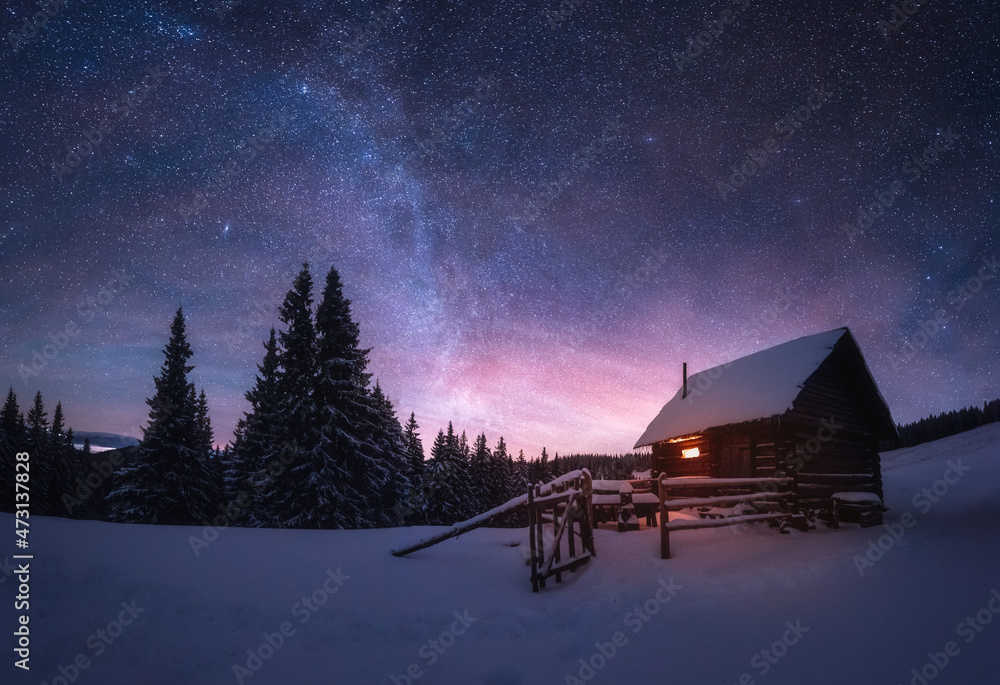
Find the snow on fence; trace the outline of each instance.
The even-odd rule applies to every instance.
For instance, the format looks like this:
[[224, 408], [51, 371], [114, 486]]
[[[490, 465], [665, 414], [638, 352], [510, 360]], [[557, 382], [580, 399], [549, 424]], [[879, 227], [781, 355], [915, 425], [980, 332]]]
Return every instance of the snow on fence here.
[[[562, 572], [571, 571], [588, 562], [591, 557], [596, 555], [591, 517], [592, 499], [593, 493], [591, 476], [586, 468], [563, 476], [545, 485], [529, 485], [527, 497], [532, 590], [536, 592], [545, 587], [545, 580], [554, 575], [557, 583], [562, 581]], [[544, 527], [545, 522], [551, 522], [556, 530], [551, 539], [551, 548], [546, 554]], [[566, 532], [568, 560], [562, 564], [562, 539]], [[580, 537], [581, 554], [577, 557], [576, 536]]]
[[[670, 543], [670, 532], [675, 531], [727, 526], [770, 520], [795, 520], [801, 527], [805, 521], [797, 511], [797, 496], [794, 490], [794, 480], [790, 478], [668, 478], [663, 475], [659, 481], [659, 501], [661, 544], [661, 559], [671, 558]], [[693, 507], [726, 505], [760, 501], [775, 502], [781, 508], [781, 512], [742, 515], [700, 520], [668, 520], [668, 512]], [[756, 488], [762, 491], [743, 494], [718, 494], [723, 491]], [[690, 494], [706, 495], [695, 497], [672, 497], [686, 491]]]
[[[390, 552], [398, 558], [434, 545], [484, 525], [492, 518], [523, 506], [528, 508], [532, 591], [538, 592], [540, 587], [545, 587], [545, 580], [554, 575], [559, 583], [563, 572], [574, 570], [596, 556], [591, 518], [592, 496], [592, 479], [587, 468], [567, 473], [547, 483], [529, 485], [527, 493], [465, 521], [455, 524], [443, 532], [424, 539], [402, 549]], [[547, 555], [545, 551], [544, 523], [552, 523], [555, 530], [551, 538], [551, 548]], [[562, 564], [562, 540], [566, 532], [568, 560]], [[576, 536], [580, 538], [581, 555], [577, 556]]]

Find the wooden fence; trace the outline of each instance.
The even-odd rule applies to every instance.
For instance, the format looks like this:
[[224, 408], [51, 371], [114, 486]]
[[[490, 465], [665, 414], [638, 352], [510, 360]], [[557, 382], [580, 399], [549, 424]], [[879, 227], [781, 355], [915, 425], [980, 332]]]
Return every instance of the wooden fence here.
[[[794, 480], [790, 478], [668, 478], [662, 475], [659, 481], [659, 504], [661, 540], [661, 559], [671, 558], [670, 533], [676, 531], [727, 526], [763, 521], [780, 520], [805, 530], [807, 526], [805, 519], [799, 512]], [[742, 515], [696, 520], [668, 520], [668, 512], [694, 507], [721, 506], [759, 502], [774, 502], [780, 510], [776, 512]]]
[[[592, 481], [589, 472], [585, 468], [571, 479], [551, 483], [550, 494], [545, 494], [541, 484], [529, 485], [527, 496], [531, 573], [531, 580], [533, 592], [545, 587], [546, 579], [554, 575], [557, 583], [562, 581], [562, 573], [574, 570], [596, 555], [591, 517], [592, 499]], [[547, 522], [552, 523], [554, 533], [548, 537], [544, 527]], [[564, 537], [567, 550], [567, 560], [563, 563], [562, 554]], [[545, 542], [547, 536], [550, 541], [548, 552]], [[579, 556], [576, 537], [580, 537]]]
[[[562, 475], [547, 483], [530, 485], [526, 494], [512, 499], [506, 503], [408, 546], [391, 552], [394, 556], [402, 557], [445, 541], [482, 526], [495, 517], [515, 510], [523, 506], [528, 509], [531, 573], [531, 582], [534, 593], [545, 586], [546, 579], [554, 575], [557, 582], [561, 582], [563, 572], [574, 570], [596, 556], [593, 534], [592, 511], [592, 479], [587, 468]], [[562, 550], [564, 542], [567, 549], [567, 561], [562, 561]], [[552, 523], [553, 531], [550, 535], [545, 528], [545, 523]], [[547, 553], [545, 539], [549, 540], [549, 548]], [[577, 536], [580, 540], [578, 554]]]

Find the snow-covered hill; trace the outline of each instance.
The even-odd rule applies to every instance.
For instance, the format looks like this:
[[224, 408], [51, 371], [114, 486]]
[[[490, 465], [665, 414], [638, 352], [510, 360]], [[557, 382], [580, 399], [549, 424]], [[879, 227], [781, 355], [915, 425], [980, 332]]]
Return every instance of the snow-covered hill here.
[[[345, 684], [433, 683], [501, 685], [582, 683], [682, 685], [973, 684], [1000, 683], [1000, 424], [885, 455], [886, 527], [826, 529], [780, 535], [768, 528], [733, 527], [679, 533], [672, 538], [673, 560], [659, 560], [656, 530], [627, 533], [596, 531], [597, 559], [564, 582], [532, 595], [525, 565], [526, 531], [479, 530], [402, 559], [391, 557], [388, 550], [428, 534], [427, 528], [366, 531], [287, 531], [226, 529], [195, 554], [191, 540], [201, 529], [133, 526], [32, 518], [31, 674], [12, 668], [14, 578], [2, 574], [4, 682], [102, 684]], [[3, 514], [0, 520], [13, 551], [13, 517]]]
[[137, 438], [118, 434], [97, 432], [81, 431], [74, 431], [74, 446], [80, 449], [82, 449], [85, 438], [89, 438], [92, 451], [103, 451], [138, 445], [139, 441]]

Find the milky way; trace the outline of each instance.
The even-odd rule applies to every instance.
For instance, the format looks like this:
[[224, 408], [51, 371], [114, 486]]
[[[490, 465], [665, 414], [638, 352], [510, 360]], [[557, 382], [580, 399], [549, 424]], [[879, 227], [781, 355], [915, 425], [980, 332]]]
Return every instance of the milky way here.
[[996, 10], [980, 2], [837, 2], [473, 2], [88, 3], [11, 3], [2, 14], [0, 267], [0, 359], [23, 408], [40, 388], [50, 409], [61, 399], [73, 428], [140, 435], [172, 314], [182, 304], [187, 316], [195, 383], [206, 390], [219, 443], [230, 440], [281, 298], [304, 260], [319, 280], [331, 265], [339, 269], [379, 380], [403, 417], [414, 411], [426, 440], [447, 423], [533, 453], [627, 450], [679, 384], [682, 361], [696, 371], [793, 338], [844, 325], [851, 327], [898, 422], [1000, 395], [997, 163], [998, 46]]

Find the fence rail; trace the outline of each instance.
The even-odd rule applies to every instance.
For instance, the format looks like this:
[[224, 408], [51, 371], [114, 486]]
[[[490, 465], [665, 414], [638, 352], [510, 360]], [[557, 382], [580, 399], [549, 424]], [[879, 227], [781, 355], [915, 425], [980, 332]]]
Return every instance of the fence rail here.
[[[784, 520], [799, 516], [797, 496], [793, 479], [787, 478], [726, 478], [722, 479], [700, 478], [669, 478], [661, 476], [658, 487], [661, 540], [661, 559], [671, 558], [670, 532], [737, 525], [761, 521]], [[730, 505], [749, 502], [774, 502], [783, 511], [770, 513], [741, 515], [710, 519], [668, 521], [669, 512], [694, 507]], [[757, 489], [763, 491], [737, 494], [730, 494], [741, 489]], [[685, 492], [699, 496], [676, 497]]]

